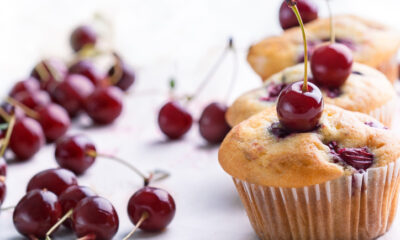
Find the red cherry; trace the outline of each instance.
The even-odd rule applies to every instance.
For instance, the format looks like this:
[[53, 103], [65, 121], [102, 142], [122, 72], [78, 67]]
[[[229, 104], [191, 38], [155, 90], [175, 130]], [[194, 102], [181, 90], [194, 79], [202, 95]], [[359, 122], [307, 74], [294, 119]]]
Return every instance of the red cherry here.
[[[67, 212], [74, 209], [78, 203], [78, 202], [87, 197], [97, 196], [96, 195], [94, 191], [87, 187], [75, 185], [69, 187], [64, 191], [63, 191], [59, 197], [59, 201], [62, 207], [63, 215], [67, 214]], [[69, 219], [63, 224], [69, 228], [72, 228], [72, 221]]]
[[7, 174], [7, 164], [5, 160], [4, 161], [4, 157], [0, 157], [0, 176], [4, 176], [4, 178]]
[[17, 205], [14, 211], [13, 218], [14, 225], [18, 232], [30, 239], [45, 238], [48, 230], [60, 219], [62, 211], [61, 206], [55, 194], [49, 191], [45, 190], [34, 190], [27, 193], [20, 201]]
[[67, 131], [70, 125], [70, 118], [66, 110], [57, 104], [50, 104], [44, 107], [43, 107], [38, 111], [39, 117], [39, 121], [42, 127], [47, 140], [48, 142], [54, 141], [63, 136]]
[[21, 118], [17, 120], [11, 134], [10, 142], [9, 146], [19, 160], [23, 161], [29, 159], [39, 151], [42, 145], [44, 145], [45, 139], [43, 131], [41, 126], [36, 120], [26, 117]]
[[58, 196], [69, 187], [77, 184], [77, 179], [74, 173], [66, 169], [60, 168], [55, 169], [48, 169], [40, 172], [33, 176], [29, 182], [27, 188], [27, 192], [31, 191], [35, 189], [46, 189], [52, 192]]
[[303, 81], [299, 81], [291, 84], [280, 93], [277, 104], [277, 112], [280, 123], [288, 130], [294, 132], [304, 132], [313, 130], [318, 126], [320, 117], [321, 117], [323, 109], [323, 100], [321, 92], [317, 86], [312, 83], [308, 82], [308, 92], [302, 92]]
[[95, 157], [87, 154], [90, 151], [96, 151], [95, 145], [84, 135], [75, 135], [73, 136], [67, 136], [57, 141], [56, 145], [55, 156], [56, 160], [60, 167], [68, 169], [79, 175], [84, 173], [95, 161]]
[[51, 99], [48, 93], [44, 91], [38, 91], [30, 92], [26, 91], [24, 92], [20, 92], [16, 94], [15, 93], [14, 99], [31, 109], [36, 110], [47, 105], [51, 103]]
[[1, 207], [5, 199], [6, 195], [6, 192], [7, 188], [6, 190], [5, 178], [4, 176], [0, 176], [0, 207]]
[[[17, 120], [21, 119], [26, 116], [25, 115], [24, 111], [21, 108], [13, 106], [13, 105], [7, 102], [5, 102], [0, 105], [0, 106], [6, 113], [10, 115], [14, 115], [15, 116]], [[4, 119], [0, 117], [0, 121], [1, 123], [5, 123], [6, 122], [5, 119]], [[3, 129], [2, 133], [5, 134], [5, 132]]]
[[128, 205], [128, 214], [132, 223], [136, 225], [145, 213], [147, 217], [139, 227], [141, 229], [147, 231], [160, 231], [167, 227], [172, 220], [175, 214], [176, 209], [174, 200], [170, 194], [166, 191], [162, 189], [147, 186], [142, 188], [135, 193], [130, 199]]
[[201, 136], [206, 140], [211, 143], [217, 143], [221, 142], [229, 131], [231, 127], [227, 123], [225, 119], [225, 115], [228, 107], [221, 103], [213, 102], [206, 107], [203, 111], [200, 118], [199, 123], [199, 127]]
[[122, 91], [118, 88], [111, 86], [107, 87], [100, 87], [95, 90], [85, 101], [85, 108], [86, 112], [89, 116], [95, 123], [102, 124], [110, 124], [121, 114], [123, 106], [123, 95]]
[[95, 86], [99, 83], [100, 77], [92, 61], [91, 61], [87, 59], [83, 59], [75, 63], [71, 66], [70, 65], [69, 72], [71, 74], [79, 74], [84, 76], [88, 78]]
[[158, 123], [161, 130], [165, 135], [171, 139], [178, 139], [188, 132], [192, 125], [193, 120], [191, 115], [176, 101], [169, 101], [160, 109], [158, 117]]
[[[302, 19], [304, 23], [307, 23], [318, 18], [318, 8], [315, 2], [311, 0], [297, 0], [297, 6], [301, 15]], [[279, 14], [279, 18], [280, 24], [283, 29], [287, 29], [292, 27], [299, 26], [298, 20], [293, 12], [288, 6], [285, 0], [283, 2], [280, 7]]]
[[[56, 59], [48, 59], [42, 61], [35, 66], [30, 75], [39, 80], [42, 89], [47, 91], [50, 93], [52, 92], [59, 82], [63, 80], [67, 74], [67, 69], [66, 65], [62, 62]], [[41, 76], [37, 70], [38, 69], [43, 69], [42, 75]], [[38, 65], [40, 64], [41, 66]]]
[[313, 51], [311, 61], [311, 67], [313, 78], [318, 85], [324, 86], [330, 88], [337, 88], [341, 86], [346, 80], [351, 73], [352, 69], [353, 60], [353, 56], [351, 50], [343, 44], [335, 43], [328, 44], [324, 44], [318, 47]]
[[118, 230], [119, 224], [119, 219], [117, 213], [114, 208], [112, 204], [107, 200], [101, 197], [94, 196], [85, 198], [78, 203], [75, 208], [72, 217], [72, 228], [74, 229], [75, 233], [78, 238], [89, 236], [93, 237], [93, 239], [112, 239]]
[[73, 117], [77, 115], [83, 108], [84, 101], [94, 90], [94, 86], [90, 80], [84, 76], [75, 74], [71, 74], [61, 83], [53, 90], [52, 96], [56, 102], [66, 109], [70, 116]]
[[[122, 63], [122, 75], [120, 79], [115, 83], [115, 86], [119, 87], [120, 89], [124, 91], [128, 90], [135, 81], [136, 78], [134, 70], [132, 69], [123, 62]], [[113, 75], [115, 70], [115, 66], [114, 66], [109, 69], [108, 74], [109, 77]]]
[[22, 92], [35, 92], [39, 90], [40, 90], [40, 85], [38, 81], [35, 78], [31, 77], [27, 78], [27, 79], [17, 82], [12, 89], [9, 94], [10, 96], [15, 97], [16, 94]]
[[95, 45], [97, 41], [97, 34], [93, 28], [87, 25], [83, 25], [78, 27], [72, 32], [70, 39], [70, 42], [71, 46], [75, 52], [77, 52], [82, 49], [85, 45]]

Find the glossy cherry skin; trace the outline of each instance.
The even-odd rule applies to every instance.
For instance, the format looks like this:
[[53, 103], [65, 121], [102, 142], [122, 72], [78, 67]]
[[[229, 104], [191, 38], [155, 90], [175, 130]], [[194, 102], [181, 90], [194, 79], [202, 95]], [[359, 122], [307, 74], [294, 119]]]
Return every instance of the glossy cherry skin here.
[[69, 67], [69, 73], [72, 74], [79, 74], [84, 76], [88, 78], [95, 86], [99, 83], [100, 79], [100, 77], [92, 61], [88, 59], [84, 59], [75, 63]]
[[69, 187], [72, 186], [77, 185], [77, 179], [74, 173], [66, 169], [60, 168], [54, 169], [48, 169], [40, 172], [33, 176], [30, 180], [27, 187], [27, 192], [31, 191], [35, 189], [46, 189], [52, 192], [58, 196]]
[[[311, 0], [297, 0], [297, 6], [301, 16], [304, 23], [307, 23], [318, 18], [318, 8], [315, 2]], [[282, 2], [279, 12], [279, 18], [280, 24], [283, 29], [287, 29], [292, 27], [299, 26], [298, 20], [293, 12], [288, 6], [285, 0]]]
[[61, 206], [55, 194], [49, 191], [45, 190], [34, 190], [27, 193], [20, 201], [17, 205], [14, 211], [13, 215], [13, 219], [14, 225], [18, 232], [23, 235], [30, 239], [42, 238], [46, 237], [47, 231], [60, 219], [62, 215], [62, 211]]
[[[134, 70], [122, 62], [122, 75], [121, 77], [115, 84], [117, 87], [124, 91], [128, 90], [133, 84], [134, 83], [136, 78]], [[108, 76], [112, 76], [114, 74], [115, 66], [114, 66], [110, 68], [108, 72]]]
[[117, 213], [114, 208], [112, 204], [107, 200], [101, 197], [95, 197], [89, 197], [85, 198], [78, 203], [75, 208], [72, 217], [72, 227], [75, 233], [78, 238], [83, 237], [89, 235], [93, 236], [93, 239], [103, 240], [112, 239], [115, 234], [117, 233], [119, 225], [119, 219]]
[[121, 114], [123, 106], [123, 92], [119, 88], [112, 86], [107, 87], [98, 87], [85, 101], [85, 108], [86, 112], [93, 121], [98, 124], [110, 124]]
[[166, 191], [162, 189], [147, 186], [142, 188], [135, 193], [130, 199], [128, 203], [128, 214], [132, 223], [136, 225], [144, 213], [148, 213], [148, 218], [141, 224], [139, 228], [145, 231], [160, 231], [167, 227], [172, 220], [175, 214], [176, 208], [174, 200], [170, 194]]
[[77, 115], [82, 109], [83, 111], [84, 102], [87, 97], [92, 94], [95, 88], [93, 84], [89, 79], [82, 75], [75, 74], [71, 74], [61, 83], [54, 89], [52, 96], [55, 101], [59, 104], [66, 109], [70, 116], [73, 117]]
[[[75, 209], [75, 208], [78, 203], [78, 202], [87, 197], [97, 196], [96, 195], [94, 191], [87, 187], [75, 185], [74, 185], [69, 187], [64, 191], [63, 191], [59, 197], [59, 201], [62, 207], [63, 215], [64, 215], [69, 211]], [[69, 219], [63, 224], [69, 228], [72, 228], [72, 221]]]
[[7, 174], [7, 164], [5, 160], [4, 161], [4, 157], [0, 157], [0, 176], [6, 176]]
[[1, 207], [4, 201], [6, 196], [6, 192], [7, 190], [5, 182], [5, 178], [4, 176], [0, 176], [0, 207]]
[[9, 147], [13, 151], [17, 158], [17, 160], [23, 161], [29, 159], [38, 152], [45, 142], [45, 138], [43, 130], [40, 124], [36, 120], [26, 117], [24, 117], [17, 120], [15, 124], [11, 135]]
[[41, 125], [45, 136], [48, 142], [54, 141], [63, 136], [67, 131], [71, 123], [70, 118], [67, 111], [59, 105], [53, 103], [41, 108], [37, 112], [39, 115], [39, 122]]
[[230, 130], [230, 126], [228, 124], [225, 119], [225, 115], [228, 107], [221, 103], [213, 102], [206, 107], [203, 111], [200, 118], [199, 123], [199, 127], [201, 136], [210, 143], [214, 144], [219, 143], [223, 140], [226, 135]]
[[86, 136], [82, 135], [74, 135], [72, 136], [66, 136], [59, 140], [56, 144], [55, 156], [56, 160], [60, 167], [67, 169], [73, 172], [78, 175], [83, 174], [95, 161], [95, 157], [87, 155], [87, 151], [96, 151], [95, 145]]
[[70, 42], [71, 46], [75, 52], [79, 51], [80, 50], [86, 45], [95, 45], [97, 41], [97, 34], [93, 28], [87, 25], [83, 25], [78, 27], [72, 32], [70, 39]]
[[303, 81], [299, 81], [291, 84], [280, 93], [277, 104], [277, 112], [280, 123], [288, 130], [292, 132], [305, 132], [314, 130], [318, 126], [320, 118], [322, 114], [324, 104], [321, 92], [317, 86], [309, 82], [307, 92], [302, 92]]
[[[68, 72], [67, 66], [61, 61], [56, 59], [47, 59], [42, 61], [32, 70], [31, 75], [33, 77], [39, 81], [42, 89], [45, 90], [50, 93], [52, 92], [59, 82], [59, 81], [63, 81]], [[46, 74], [45, 75], [45, 76], [40, 76], [37, 70], [36, 70], [39, 64], [43, 64], [44, 70]], [[47, 76], [47, 80], [43, 77]], [[57, 78], [56, 75], [60, 79], [55, 79]]]
[[337, 88], [343, 85], [343, 84], [351, 73], [352, 72], [353, 56], [352, 52], [349, 48], [342, 44], [336, 43], [331, 43], [327, 44], [324, 44], [318, 47], [313, 51], [311, 59], [311, 67], [313, 78], [318, 85], [323, 86], [330, 88]]
[[188, 132], [192, 125], [193, 121], [192, 117], [189, 112], [186, 111], [178, 102], [174, 101], [169, 101], [160, 109], [158, 117], [158, 124], [161, 130], [168, 138], [173, 139], [177, 139], [181, 138], [184, 134]]
[[[12, 105], [7, 102], [5, 102], [0, 105], [0, 106], [6, 113], [10, 115], [14, 115], [17, 120], [21, 119], [26, 116], [25, 115], [24, 111], [20, 108]], [[5, 137], [6, 130], [4, 129], [2, 130], [0, 130], [0, 133], [1, 137]], [[1, 116], [0, 119], [0, 123], [5, 123], [6, 121]]]
[[35, 92], [39, 90], [40, 90], [40, 85], [36, 78], [32, 78], [34, 77], [29, 77], [29, 78], [22, 80], [16, 83], [11, 90], [9, 94], [10, 96], [14, 97], [17, 93], [24, 92]]
[[49, 94], [47, 92], [43, 91], [38, 91], [30, 92], [26, 91], [24, 92], [20, 92], [16, 94], [15, 93], [14, 99], [31, 109], [36, 110], [47, 105], [51, 103], [51, 99]]

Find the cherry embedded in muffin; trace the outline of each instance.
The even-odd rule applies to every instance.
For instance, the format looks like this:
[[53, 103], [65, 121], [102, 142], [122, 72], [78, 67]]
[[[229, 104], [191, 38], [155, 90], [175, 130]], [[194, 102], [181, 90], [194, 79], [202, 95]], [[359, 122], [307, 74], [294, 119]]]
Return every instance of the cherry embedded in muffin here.
[[331, 150], [331, 155], [333, 156], [334, 162], [339, 163], [344, 163], [351, 166], [357, 170], [366, 170], [373, 165], [374, 156], [367, 147], [351, 148], [342, 148], [337, 144], [338, 143], [333, 141], [328, 144], [328, 145]]
[[365, 122], [364, 124], [371, 127], [380, 129], [384, 129], [387, 130], [388, 128], [379, 122], [375, 121], [371, 121], [369, 122]]
[[274, 101], [277, 99], [282, 90], [288, 86], [288, 84], [284, 83], [276, 83], [272, 82], [266, 86], [267, 96], [263, 97], [260, 98], [261, 101], [273, 102]]

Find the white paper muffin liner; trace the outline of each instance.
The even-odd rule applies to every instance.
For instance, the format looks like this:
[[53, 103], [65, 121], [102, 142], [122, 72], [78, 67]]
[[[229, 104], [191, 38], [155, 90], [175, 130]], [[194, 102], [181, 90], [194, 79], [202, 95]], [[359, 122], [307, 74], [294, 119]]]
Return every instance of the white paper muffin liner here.
[[294, 239], [309, 240], [338, 240], [357, 239], [361, 240], [374, 239], [388, 231], [394, 219], [397, 207], [400, 178], [399, 174], [400, 164], [400, 159], [387, 166], [369, 169], [365, 172], [343, 177], [330, 181], [321, 184], [299, 188], [290, 188], [270, 187], [254, 184], [234, 178], [233, 179], [241, 199], [245, 207], [252, 226], [261, 240], [290, 240]]
[[386, 126], [390, 128], [392, 126], [392, 122], [394, 117], [394, 113], [396, 110], [396, 106], [397, 100], [395, 96], [392, 101], [391, 99], [388, 103], [385, 104], [381, 107], [373, 110], [368, 113], [368, 114], [376, 119]]

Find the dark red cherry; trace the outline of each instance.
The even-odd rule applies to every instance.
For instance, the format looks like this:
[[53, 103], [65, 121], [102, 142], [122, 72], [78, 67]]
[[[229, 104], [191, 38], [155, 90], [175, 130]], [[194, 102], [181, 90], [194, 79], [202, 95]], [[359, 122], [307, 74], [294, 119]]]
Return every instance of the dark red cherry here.
[[112, 239], [118, 230], [119, 224], [119, 219], [117, 213], [114, 208], [112, 204], [107, 200], [101, 197], [95, 197], [91, 197], [85, 198], [78, 203], [75, 208], [72, 217], [72, 227], [77, 237], [79, 238], [87, 236], [91, 236], [95, 239]]
[[4, 201], [6, 196], [6, 192], [7, 190], [5, 182], [5, 178], [4, 176], [0, 176], [0, 207], [1, 207]]
[[0, 157], [0, 176], [4, 176], [4, 178], [7, 174], [7, 164], [4, 158], [5, 157]]
[[88, 59], [84, 59], [74, 63], [71, 67], [70, 65], [69, 72], [71, 74], [79, 74], [84, 76], [88, 78], [95, 86], [99, 83], [100, 77], [92, 61]]
[[15, 94], [14, 99], [31, 109], [36, 110], [47, 105], [51, 103], [51, 99], [48, 93], [40, 90], [41, 91], [37, 91], [27, 92], [29, 91], [21, 92]]
[[[318, 18], [318, 8], [315, 2], [311, 0], [297, 0], [297, 6], [299, 10], [301, 16], [304, 23], [307, 23]], [[280, 24], [283, 29], [287, 29], [292, 27], [299, 26], [298, 20], [292, 10], [290, 9], [285, 1], [282, 2], [279, 12], [279, 18]]]
[[323, 86], [330, 88], [337, 88], [341, 86], [346, 80], [351, 73], [352, 69], [353, 59], [353, 55], [350, 49], [343, 44], [335, 43], [327, 43], [329, 44], [324, 44], [318, 47], [313, 51], [311, 59], [311, 68], [314, 80], [318, 85]]
[[304, 132], [313, 130], [318, 126], [320, 117], [321, 117], [323, 109], [323, 100], [321, 92], [317, 86], [312, 83], [308, 82], [308, 92], [302, 92], [303, 81], [299, 81], [291, 84], [280, 93], [277, 104], [277, 112], [280, 123], [288, 130], [294, 132]]
[[118, 88], [113, 86], [107, 87], [100, 87], [95, 90], [85, 101], [85, 108], [86, 112], [93, 121], [98, 124], [107, 124], [111, 123], [121, 114], [123, 106], [123, 95], [122, 91]]
[[[32, 69], [31, 76], [32, 76], [39, 81], [42, 89], [45, 90], [50, 93], [52, 92], [59, 82], [59, 81], [63, 81], [68, 72], [67, 66], [61, 61], [56, 59], [46, 59], [37, 64], [33, 70]], [[39, 73], [37, 69], [42, 69], [41, 76]], [[41, 64], [41, 66], [38, 65]]]
[[[7, 102], [5, 102], [0, 105], [0, 106], [5, 112], [11, 116], [12, 115], [14, 115], [15, 116], [17, 120], [22, 118], [25, 117], [25, 113], [24, 112], [21, 108], [13, 106], [13, 105]], [[1, 116], [0, 119], [0, 123], [5, 123], [6, 121]], [[3, 129], [2, 133], [5, 134], [5, 132]]]
[[128, 203], [128, 214], [132, 223], [136, 225], [143, 215], [144, 214], [148, 214], [147, 219], [141, 224], [139, 228], [146, 231], [160, 231], [167, 227], [172, 220], [175, 214], [176, 208], [174, 200], [170, 194], [166, 191], [162, 189], [147, 186], [142, 188], [135, 193], [130, 199]]
[[49, 191], [45, 190], [34, 190], [27, 193], [20, 201], [17, 205], [14, 211], [13, 215], [13, 219], [14, 225], [18, 232], [23, 235], [30, 239], [45, 238], [47, 232], [61, 217], [62, 211], [61, 206], [55, 194]]
[[[115, 86], [119, 87], [120, 89], [124, 91], [128, 90], [135, 81], [136, 78], [134, 70], [128, 66], [127, 66], [123, 61], [121, 65], [122, 69], [122, 74], [120, 78], [115, 84]], [[114, 66], [109, 69], [108, 74], [109, 77], [113, 75], [115, 70], [115, 66]]]
[[58, 196], [69, 187], [77, 184], [77, 179], [74, 173], [66, 169], [60, 168], [54, 169], [48, 169], [40, 172], [33, 176], [29, 182], [27, 188], [27, 192], [31, 191], [35, 189], [46, 189], [52, 192]]
[[65, 108], [71, 117], [76, 116], [83, 108], [84, 100], [94, 91], [95, 87], [89, 79], [82, 75], [75, 74], [71, 74], [61, 83], [54, 89], [52, 96], [55, 101]]
[[160, 109], [158, 117], [158, 123], [161, 130], [165, 135], [171, 139], [178, 139], [188, 132], [192, 125], [193, 120], [191, 115], [176, 101], [169, 101]]
[[16, 156], [18, 160], [22, 161], [30, 158], [37, 153], [44, 144], [45, 143], [45, 139], [42, 127], [35, 119], [24, 117], [17, 120], [11, 134], [10, 142], [9, 146]]
[[217, 143], [221, 142], [229, 131], [231, 127], [227, 123], [225, 119], [225, 115], [228, 107], [221, 103], [213, 102], [206, 107], [203, 111], [200, 118], [199, 123], [199, 127], [201, 136], [210, 143]]
[[30, 77], [29, 78], [22, 80], [16, 83], [13, 87], [9, 94], [10, 96], [15, 97], [16, 94], [22, 92], [35, 92], [39, 90], [40, 90], [40, 85], [36, 78]]
[[97, 40], [97, 34], [93, 28], [87, 25], [83, 25], [78, 27], [72, 32], [70, 39], [70, 42], [71, 46], [75, 52], [79, 51], [80, 50], [86, 45], [95, 45]]
[[74, 135], [72, 136], [66, 136], [58, 141], [57, 141], [56, 145], [55, 156], [56, 160], [60, 167], [68, 169], [79, 175], [84, 173], [95, 161], [95, 157], [87, 154], [87, 152], [92, 151], [96, 151], [95, 145], [84, 135]]
[[369, 150], [367, 147], [353, 148], [340, 148], [336, 142], [330, 142], [328, 145], [331, 150], [331, 153], [335, 162], [343, 162], [353, 167], [358, 170], [366, 170], [370, 167], [372, 166], [374, 160], [374, 156]]
[[54, 141], [63, 136], [67, 131], [70, 125], [70, 118], [67, 111], [59, 105], [53, 103], [41, 108], [37, 111], [39, 115], [39, 121], [42, 127], [45, 136], [48, 142]]
[[[63, 191], [59, 197], [59, 201], [62, 207], [63, 215], [67, 214], [68, 211], [75, 209], [75, 208], [78, 203], [78, 202], [87, 197], [97, 196], [96, 195], [94, 191], [87, 187], [75, 185], [74, 185], [69, 187], [64, 191]], [[72, 221], [69, 219], [63, 224], [69, 228], [72, 228]]]

